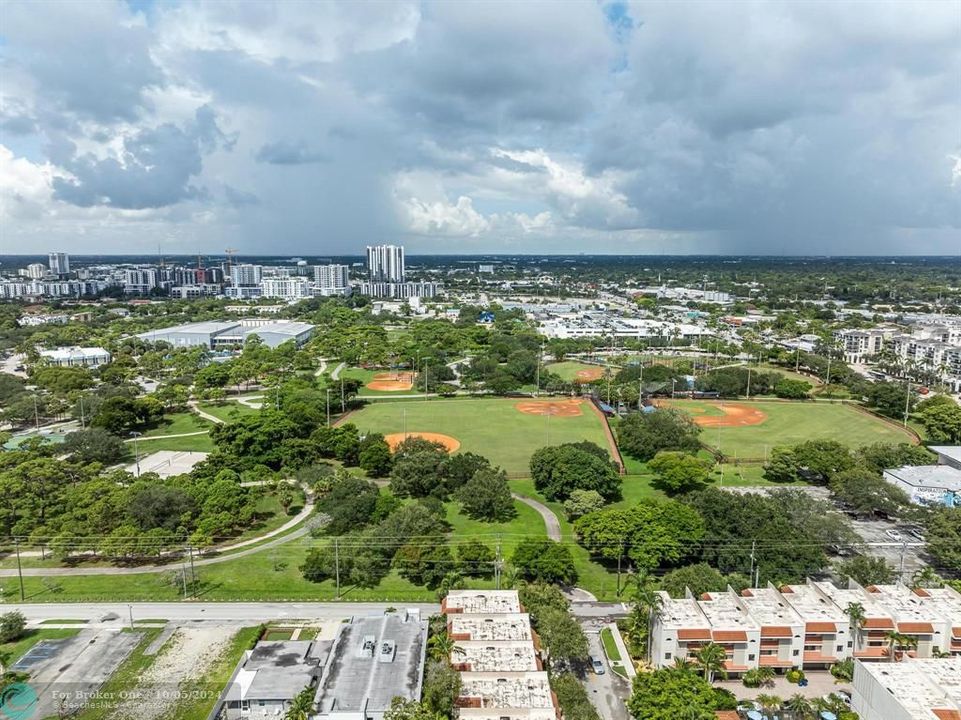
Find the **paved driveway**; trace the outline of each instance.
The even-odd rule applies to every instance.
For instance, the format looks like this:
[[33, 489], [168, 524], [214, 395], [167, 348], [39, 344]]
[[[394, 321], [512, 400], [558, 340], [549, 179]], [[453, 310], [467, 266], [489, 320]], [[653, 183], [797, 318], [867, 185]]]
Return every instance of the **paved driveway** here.
[[64, 640], [41, 642], [19, 661], [15, 669], [30, 673], [29, 684], [37, 695], [39, 702], [37, 709], [30, 717], [37, 718], [57, 717], [61, 708], [79, 708], [90, 702], [93, 694], [116, 670], [140, 641], [143, 634], [102, 629], [88, 629], [82, 631], [75, 637]]
[[630, 694], [631, 688], [629, 682], [612, 672], [604, 654], [599, 635], [600, 628], [605, 624], [591, 620], [581, 622], [587, 636], [590, 654], [604, 662], [606, 671], [602, 676], [589, 672], [583, 681], [589, 697], [603, 720], [629, 720], [629, 714], [625, 704]]

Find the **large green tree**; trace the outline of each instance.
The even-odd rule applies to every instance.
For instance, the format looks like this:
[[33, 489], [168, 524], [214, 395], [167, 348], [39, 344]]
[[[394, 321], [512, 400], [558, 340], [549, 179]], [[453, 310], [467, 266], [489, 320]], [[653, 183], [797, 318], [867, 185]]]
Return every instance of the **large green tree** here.
[[661, 451], [652, 459], [648, 463], [648, 467], [655, 475], [653, 485], [669, 495], [681, 494], [704, 487], [708, 483], [710, 467], [707, 463], [691, 454], [673, 451]]
[[550, 500], [565, 501], [574, 490], [594, 490], [609, 501], [621, 499], [621, 479], [615, 467], [603, 449], [590, 443], [577, 443], [545, 447], [538, 450], [532, 455], [530, 462], [531, 476], [538, 491]]
[[642, 461], [649, 460], [662, 450], [696, 452], [699, 448], [698, 436], [701, 429], [686, 414], [670, 409], [659, 408], [657, 411], [648, 413], [632, 413], [622, 420], [617, 427], [618, 445], [622, 451]]
[[695, 669], [667, 668], [639, 674], [634, 678], [632, 695], [626, 704], [634, 720], [676, 720], [680, 718], [695, 720], [714, 720], [716, 710], [733, 709], [732, 698], [714, 688]]
[[457, 496], [462, 505], [464, 513], [473, 519], [488, 522], [507, 522], [517, 514], [506, 475], [503, 471], [486, 468], [477, 471], [474, 475], [459, 491]]

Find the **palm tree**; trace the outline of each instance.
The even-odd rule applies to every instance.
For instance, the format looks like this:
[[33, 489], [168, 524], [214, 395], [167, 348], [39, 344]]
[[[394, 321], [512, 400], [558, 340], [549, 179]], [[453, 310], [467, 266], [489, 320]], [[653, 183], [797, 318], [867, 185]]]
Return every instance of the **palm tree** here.
[[765, 712], [775, 712], [783, 705], [783, 700], [778, 696], [770, 694], [759, 694], [754, 700], [763, 708]]
[[695, 667], [695, 663], [688, 659], [680, 657], [675, 657], [673, 665], [674, 669], [682, 671], [690, 671]]
[[796, 693], [784, 703], [784, 709], [790, 712], [796, 720], [806, 720], [814, 716], [814, 707], [810, 701], [802, 694]]
[[897, 657], [898, 652], [905, 648], [917, 648], [918, 641], [915, 636], [903, 634], [896, 631], [888, 631], [885, 636], [888, 644], [889, 652], [889, 656], [892, 662], [898, 659], [902, 659]]
[[464, 654], [464, 649], [457, 647], [456, 642], [446, 631], [442, 633], [432, 636], [428, 642], [430, 655], [435, 660], [443, 660], [448, 658], [455, 654]]
[[708, 683], [713, 682], [715, 673], [726, 675], [724, 667], [727, 657], [724, 647], [712, 642], [700, 648], [695, 654], [696, 662], [702, 669], [704, 678]]
[[855, 649], [859, 647], [861, 640], [862, 631], [866, 618], [864, 607], [862, 603], [852, 602], [847, 605], [845, 611], [849, 619], [851, 633], [854, 637]]
[[303, 689], [291, 702], [285, 715], [285, 720], [308, 720], [313, 710], [314, 689], [309, 686]]
[[646, 572], [641, 572], [630, 577], [630, 581], [633, 586], [631, 593], [632, 605], [632, 620], [630, 633], [634, 642], [638, 644], [645, 643], [647, 658], [650, 658], [651, 652], [652, 629], [656, 619], [660, 616], [663, 605], [663, 599], [658, 593], [654, 582]]

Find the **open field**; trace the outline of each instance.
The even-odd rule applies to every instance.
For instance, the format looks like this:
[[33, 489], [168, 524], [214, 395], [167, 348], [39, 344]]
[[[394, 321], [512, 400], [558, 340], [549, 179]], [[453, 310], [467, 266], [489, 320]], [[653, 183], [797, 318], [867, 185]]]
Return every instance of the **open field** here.
[[179, 412], [166, 414], [158, 425], [144, 433], [144, 437], [152, 437], [195, 432], [209, 430], [213, 427], [212, 423], [191, 412]]
[[242, 417], [259, 413], [260, 409], [250, 407], [236, 401], [227, 399], [221, 404], [209, 402], [204, 402], [199, 404], [199, 408], [205, 412], [226, 422], [232, 422]]
[[[152, 436], [156, 438], [138, 443], [141, 456], [154, 452], [162, 450], [186, 452], [212, 452], [215, 448], [207, 432], [202, 434], [182, 436]], [[130, 458], [133, 458], [133, 443], [127, 443], [130, 451]]]
[[896, 426], [847, 405], [839, 404], [800, 402], [749, 402], [672, 400], [663, 403], [689, 413], [704, 429], [700, 437], [702, 443], [723, 453], [725, 457], [741, 460], [764, 460], [774, 446], [788, 446], [809, 440], [837, 440], [853, 447], [879, 442], [896, 443], [913, 441], [913, 437]]
[[486, 456], [494, 464], [515, 475], [527, 474], [530, 455], [541, 447], [585, 440], [607, 447], [602, 421], [586, 403], [581, 403], [581, 414], [569, 416], [535, 415], [521, 412], [515, 407], [519, 401], [512, 399], [456, 399], [452, 400], [410, 401], [370, 405], [349, 415], [346, 421], [356, 424], [361, 431], [390, 433], [438, 432], [451, 436], [461, 443], [460, 449]]
[[565, 362], [552, 363], [544, 366], [544, 369], [559, 376], [563, 379], [567, 381], [591, 382], [603, 378], [604, 374], [605, 368], [601, 366], [573, 361], [563, 361]]

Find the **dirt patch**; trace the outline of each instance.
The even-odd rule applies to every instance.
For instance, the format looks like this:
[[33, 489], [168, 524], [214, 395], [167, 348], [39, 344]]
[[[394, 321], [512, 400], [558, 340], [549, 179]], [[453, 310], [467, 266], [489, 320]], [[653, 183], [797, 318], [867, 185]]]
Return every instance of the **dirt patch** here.
[[140, 675], [134, 695], [119, 706], [113, 714], [115, 718], [135, 718], [139, 720], [152, 720], [172, 714], [179, 704], [176, 690], [180, 684], [203, 676], [207, 670], [224, 652], [236, 630], [228, 627], [211, 628], [179, 628], [171, 637], [152, 664]]
[[575, 373], [575, 381], [580, 382], [590, 382], [598, 380], [604, 377], [604, 369], [600, 367], [593, 367], [580, 370]]
[[755, 407], [737, 403], [712, 403], [711, 406], [721, 411], [724, 416], [695, 415], [696, 411], [705, 412], [700, 409], [692, 409], [680, 408], [692, 414], [694, 423], [702, 427], [713, 428], [752, 426], [761, 424], [766, 421], [768, 416], [762, 411]]
[[392, 372], [390, 373], [380, 373], [374, 376], [372, 380], [366, 385], [367, 389], [377, 391], [391, 392], [398, 391], [408, 391], [413, 388], [414, 374], [410, 372]]
[[385, 439], [392, 451], [405, 440], [411, 437], [415, 437], [442, 444], [448, 452], [454, 452], [459, 449], [461, 444], [459, 440], [450, 436], [444, 434], [429, 432], [409, 432], [407, 433], [395, 433], [386, 435]]
[[550, 400], [534, 400], [518, 402], [514, 407], [519, 411], [525, 414], [536, 415], [549, 415], [557, 417], [573, 417], [582, 415], [582, 400], [577, 399], [552, 401]]

